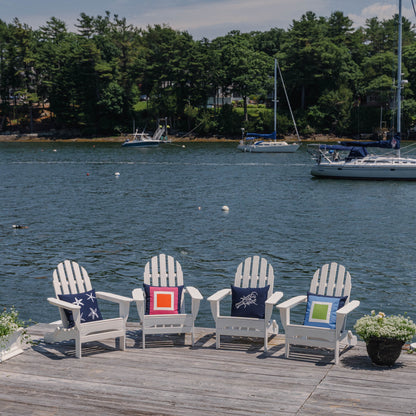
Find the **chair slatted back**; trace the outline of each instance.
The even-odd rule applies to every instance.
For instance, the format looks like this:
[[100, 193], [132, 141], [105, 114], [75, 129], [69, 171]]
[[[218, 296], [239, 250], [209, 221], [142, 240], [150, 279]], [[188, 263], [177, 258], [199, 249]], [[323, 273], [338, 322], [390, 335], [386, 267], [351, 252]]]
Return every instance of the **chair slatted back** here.
[[183, 272], [180, 263], [171, 256], [163, 254], [159, 254], [158, 256], [154, 256], [145, 266], [144, 273], [144, 283], [154, 286], [166, 287], [181, 286], [183, 285]]
[[351, 278], [350, 273], [346, 270], [344, 266], [334, 262], [329, 264], [325, 264], [319, 269], [315, 273], [311, 282], [310, 292], [320, 295], [333, 296], [348, 296], [347, 303], [349, 302], [350, 293], [351, 291]]
[[273, 294], [274, 282], [274, 274], [272, 265], [268, 263], [267, 259], [256, 256], [249, 257], [239, 264], [235, 276], [234, 285], [243, 288], [252, 288], [263, 287], [270, 285], [268, 296], [269, 298]]
[[91, 290], [92, 288], [88, 274], [86, 270], [76, 262], [67, 260], [59, 264], [53, 273], [53, 283], [56, 296], [63, 294], [73, 294], [85, 292]]

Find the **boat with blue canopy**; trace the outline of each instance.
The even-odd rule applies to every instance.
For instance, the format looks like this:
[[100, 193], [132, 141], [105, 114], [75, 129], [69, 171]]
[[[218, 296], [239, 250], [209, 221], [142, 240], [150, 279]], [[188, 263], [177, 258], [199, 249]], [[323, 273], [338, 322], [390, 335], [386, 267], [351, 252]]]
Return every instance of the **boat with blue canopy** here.
[[[263, 153], [294, 153], [300, 146], [300, 139], [287, 94], [280, 67], [276, 59], [275, 58], [274, 75], [274, 131], [268, 134], [254, 133], [245, 133], [244, 127], [242, 130], [242, 139], [237, 147], [240, 150], [244, 152]], [[278, 69], [292, 118], [296, 132], [297, 138], [297, 142], [288, 143], [287, 141], [277, 140], [276, 129], [277, 99], [277, 87], [276, 83], [277, 77], [277, 69]]]
[[[316, 164], [311, 170], [311, 174], [316, 177], [325, 178], [366, 179], [375, 179], [379, 180], [386, 179], [409, 180], [416, 180], [416, 157], [401, 157], [401, 91], [403, 87], [401, 64], [402, 48], [402, 0], [399, 1], [398, 57], [397, 86], [397, 130], [395, 135], [391, 138], [387, 140], [371, 141], [343, 141], [335, 145], [309, 145], [308, 150], [312, 155], [315, 160]], [[390, 149], [390, 152], [369, 154], [368, 147], [375, 148]]]

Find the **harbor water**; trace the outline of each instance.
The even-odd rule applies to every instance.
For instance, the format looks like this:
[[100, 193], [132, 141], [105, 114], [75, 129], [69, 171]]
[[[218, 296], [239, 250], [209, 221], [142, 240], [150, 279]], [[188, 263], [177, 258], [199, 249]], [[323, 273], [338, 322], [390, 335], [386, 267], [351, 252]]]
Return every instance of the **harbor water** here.
[[[197, 322], [197, 326], [214, 327], [207, 298], [217, 290], [231, 286], [237, 265], [248, 256], [262, 255], [272, 263], [275, 274], [275, 290], [284, 291], [284, 299], [307, 292], [313, 272], [324, 263], [334, 261], [344, 264], [352, 276], [352, 298], [362, 302], [349, 319], [349, 328], [362, 315], [374, 310], [388, 313], [406, 313], [416, 320], [416, 182], [313, 179], [309, 173], [313, 162], [303, 146], [295, 154], [252, 154], [238, 152], [235, 143], [204, 143], [174, 144], [152, 149], [125, 149], [118, 143], [72, 143], [0, 143], [0, 308], [16, 306], [22, 319], [38, 322], [51, 322], [59, 319], [58, 309], [47, 303], [47, 297], [53, 296], [52, 273], [57, 264], [66, 259], [75, 260], [86, 268], [95, 289], [130, 296], [132, 289], [142, 286], [144, 265], [154, 255], [164, 253], [174, 256], [182, 265], [186, 285], [196, 286], [204, 296]], [[100, 307], [105, 317], [111, 315], [114, 307], [104, 302]], [[138, 320], [136, 307], [132, 304], [129, 320]], [[299, 308], [294, 316], [300, 323], [303, 319], [304, 309]], [[273, 316], [280, 323], [277, 309]], [[230, 211], [221, 210], [225, 204]]]

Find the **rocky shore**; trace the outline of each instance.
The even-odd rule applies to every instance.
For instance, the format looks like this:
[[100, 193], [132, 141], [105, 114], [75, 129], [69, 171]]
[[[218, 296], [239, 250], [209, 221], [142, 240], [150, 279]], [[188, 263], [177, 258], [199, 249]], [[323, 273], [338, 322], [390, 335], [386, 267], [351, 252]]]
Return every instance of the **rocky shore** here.
[[[37, 142], [41, 143], [56, 142], [92, 142], [94, 143], [107, 142], [123, 143], [129, 135], [90, 138], [81, 137], [63, 138], [53, 136], [49, 133], [33, 133], [31, 134], [0, 134], [0, 142]], [[237, 142], [240, 138], [221, 137], [217, 136], [213, 137], [183, 136], [179, 137], [170, 134], [169, 140], [180, 143], [183, 142], [187, 143], [192, 142]], [[304, 142], [335, 142], [349, 139], [344, 137], [338, 137], [334, 135], [320, 135], [319, 134], [300, 138]], [[296, 141], [296, 136], [286, 136], [283, 138], [287, 141]]]

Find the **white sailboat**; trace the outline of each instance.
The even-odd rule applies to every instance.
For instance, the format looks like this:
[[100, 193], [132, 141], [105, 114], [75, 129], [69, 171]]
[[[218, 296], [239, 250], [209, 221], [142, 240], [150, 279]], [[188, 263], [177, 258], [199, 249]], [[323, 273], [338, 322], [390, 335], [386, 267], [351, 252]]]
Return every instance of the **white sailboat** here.
[[[277, 61], [275, 58], [274, 77], [274, 131], [270, 134], [248, 133], [244, 134], [244, 129], [242, 129], [243, 134], [243, 138], [237, 147], [240, 150], [244, 152], [263, 153], [294, 153], [300, 146], [300, 140], [296, 125], [286, 90], [282, 75]], [[287, 101], [295, 128], [298, 140], [297, 142], [290, 143], [280, 140], [276, 140], [276, 124], [277, 102], [277, 68], [278, 68]]]
[[[311, 174], [316, 177], [327, 178], [366, 179], [377, 179], [416, 180], [416, 158], [408, 157], [401, 157], [400, 152], [401, 126], [401, 100], [402, 78], [401, 70], [402, 50], [402, 0], [399, 0], [398, 56], [397, 93], [397, 132], [393, 139], [369, 142], [342, 142], [336, 145], [314, 145], [315, 150], [311, 152], [315, 158], [316, 164], [311, 170]], [[368, 154], [367, 147], [372, 147], [387, 148], [391, 150], [392, 154]], [[340, 156], [343, 152], [348, 152], [344, 158]], [[314, 147], [311, 145], [308, 150]]]

